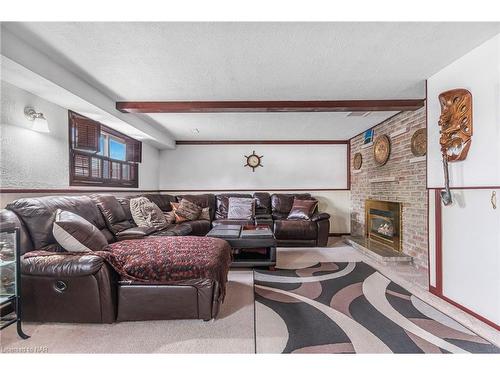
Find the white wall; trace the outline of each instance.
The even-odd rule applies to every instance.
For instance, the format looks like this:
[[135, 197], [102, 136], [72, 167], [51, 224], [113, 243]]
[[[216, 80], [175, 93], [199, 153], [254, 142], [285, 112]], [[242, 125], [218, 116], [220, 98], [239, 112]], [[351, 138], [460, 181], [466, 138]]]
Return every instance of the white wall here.
[[439, 130], [438, 122], [440, 114], [440, 106], [438, 100], [438, 96], [441, 92], [457, 88], [466, 88], [472, 93], [473, 103], [473, 133], [471, 146], [466, 161], [450, 163], [450, 185], [454, 187], [493, 186], [500, 186], [500, 34], [499, 34], [446, 67], [427, 80], [428, 89], [428, 187], [444, 187], [444, 181], [439, 141]]
[[[180, 145], [174, 150], [163, 150], [160, 154], [161, 165], [160, 172], [160, 189], [205, 189], [209, 190], [224, 189], [259, 189], [263, 190], [282, 189], [345, 189], [347, 185], [347, 145], [284, 145], [275, 144], [271, 145]], [[243, 155], [250, 155], [254, 149], [257, 155], [263, 155], [262, 163], [263, 167], [257, 168], [253, 173], [251, 168], [243, 166], [247, 162]]]
[[[444, 186], [444, 182], [439, 141], [439, 129], [438, 122], [440, 111], [438, 96], [441, 92], [456, 88], [467, 88], [473, 95], [473, 130], [472, 143], [466, 161], [450, 163], [450, 186], [455, 187], [483, 187], [483, 189], [457, 189], [452, 191], [453, 202], [452, 206], [444, 206], [439, 202], [434, 202], [434, 190], [430, 190], [429, 225], [430, 285], [436, 286], [436, 224], [434, 220], [436, 205], [441, 205], [442, 253], [442, 283], [443, 295], [494, 322], [500, 325], [500, 233], [498, 229], [500, 225], [500, 210], [494, 209], [490, 201], [493, 190], [484, 187], [500, 186], [500, 34], [499, 34], [446, 67], [428, 79], [428, 156], [428, 188], [438, 188]], [[500, 190], [496, 189], [499, 196]]]
[[[1, 143], [0, 163], [1, 177], [0, 184], [1, 188], [22, 189], [60, 189], [69, 188], [69, 159], [68, 136], [68, 120], [67, 109], [63, 108], [8, 83], [1, 81], [1, 123], [0, 127]], [[159, 151], [148, 144], [143, 143], [143, 155], [139, 170], [139, 189], [158, 189], [159, 157]], [[33, 124], [24, 117], [23, 111], [25, 106], [32, 106], [38, 111], [43, 113], [48, 120], [50, 133], [41, 133], [31, 130]], [[74, 187], [81, 190], [83, 187]]]
[[[176, 192], [193, 190], [197, 192], [204, 189], [214, 192], [221, 190], [269, 191], [285, 189], [291, 193], [296, 189], [305, 189], [319, 199], [320, 209], [332, 215], [330, 231], [334, 233], [350, 233], [350, 191], [336, 189], [347, 189], [347, 145], [274, 145], [180, 145], [174, 150], [164, 150], [160, 152], [160, 189]], [[250, 167], [243, 167], [246, 161], [243, 155], [250, 155], [254, 149], [257, 155], [264, 155], [262, 161], [263, 167], [257, 168], [254, 173]], [[324, 192], [316, 189], [330, 189]]]

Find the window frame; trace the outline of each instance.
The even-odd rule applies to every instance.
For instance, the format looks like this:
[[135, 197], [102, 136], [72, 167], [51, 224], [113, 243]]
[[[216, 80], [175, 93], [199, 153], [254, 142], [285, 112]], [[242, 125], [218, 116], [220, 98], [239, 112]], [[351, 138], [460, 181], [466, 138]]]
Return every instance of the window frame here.
[[[98, 143], [99, 147], [98, 151], [90, 151], [83, 149], [74, 149], [73, 120], [72, 116], [86, 117], [74, 112], [68, 110], [68, 125], [69, 137], [68, 141], [69, 147], [69, 186], [76, 186], [105, 187], [134, 188], [139, 188], [139, 164], [142, 155], [140, 155], [137, 162], [131, 161], [127, 161], [127, 148], [131, 146], [138, 147], [142, 152], [142, 146], [141, 142], [95, 121], [91, 120], [96, 123], [100, 130]], [[107, 147], [109, 151], [109, 139], [112, 137], [125, 144], [125, 160], [114, 159], [108, 156], [99, 155], [100, 149], [100, 137], [103, 133], [108, 135]], [[85, 159], [87, 160], [81, 168], [88, 169], [88, 176], [77, 175], [76, 170], [77, 166], [75, 164], [78, 156], [83, 163]], [[98, 169], [100, 177], [92, 177], [93, 170], [92, 166], [95, 159], [99, 160], [100, 167]], [[119, 178], [113, 178], [113, 163], [118, 164]], [[128, 170], [129, 180], [122, 180], [124, 166], [128, 166]], [[108, 163], [108, 177], [103, 176], [105, 163]]]

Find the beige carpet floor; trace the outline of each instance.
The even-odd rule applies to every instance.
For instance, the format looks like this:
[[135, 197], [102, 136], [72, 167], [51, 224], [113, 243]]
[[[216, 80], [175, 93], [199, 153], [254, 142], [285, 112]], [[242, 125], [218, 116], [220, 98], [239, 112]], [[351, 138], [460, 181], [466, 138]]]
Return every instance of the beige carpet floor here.
[[[24, 329], [32, 338], [23, 341], [17, 337], [15, 327], [11, 326], [0, 332], [0, 352], [22, 351], [23, 348], [40, 350], [50, 353], [255, 353], [253, 278], [253, 271], [233, 269], [230, 273], [226, 299], [218, 319], [208, 322], [193, 320], [127, 322], [100, 325], [96, 324], [62, 324], [24, 323]], [[278, 248], [278, 267], [291, 269], [310, 266], [319, 262], [364, 261], [426, 302], [455, 319], [468, 328], [492, 342], [500, 346], [500, 335], [497, 331], [426, 291], [427, 272], [409, 265], [399, 266], [379, 264], [356, 250], [336, 240], [326, 248]], [[270, 338], [277, 333], [270, 329], [266, 333]]]
[[32, 337], [27, 340], [22, 340], [17, 337], [15, 327], [11, 326], [0, 332], [0, 343], [2, 352], [18, 351], [19, 348], [33, 348], [50, 353], [254, 353], [254, 312], [253, 289], [253, 272], [249, 270], [230, 270], [226, 300], [222, 307], [218, 319], [207, 322], [200, 320], [151, 321], [135, 322], [123, 322], [112, 324], [54, 324], [24, 323], [24, 331]]

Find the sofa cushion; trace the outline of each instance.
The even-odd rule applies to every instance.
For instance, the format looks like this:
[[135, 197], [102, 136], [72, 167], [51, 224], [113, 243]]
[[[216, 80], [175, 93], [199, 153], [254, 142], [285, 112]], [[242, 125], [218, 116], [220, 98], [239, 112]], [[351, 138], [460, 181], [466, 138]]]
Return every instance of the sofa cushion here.
[[287, 218], [289, 220], [310, 220], [318, 204], [317, 200], [303, 200], [295, 198], [290, 212]]
[[142, 227], [152, 227], [158, 230], [164, 229], [168, 225], [167, 221], [163, 212], [155, 203], [151, 202], [148, 198], [144, 197], [138, 197], [130, 200], [130, 208], [132, 215], [133, 219], [137, 226]]
[[135, 225], [130, 209], [130, 200], [134, 198], [136, 198], [139, 196], [130, 196], [126, 197], [116, 197], [116, 198], [121, 205], [125, 213], [125, 215], [128, 221], [133, 225]]
[[172, 210], [170, 202], [175, 202], [177, 201], [175, 197], [175, 196], [164, 194], [145, 194], [141, 196], [143, 196], [150, 200], [152, 202], [156, 204], [162, 211], [167, 212], [171, 211]]
[[303, 220], [276, 220], [274, 223], [274, 233], [276, 238], [282, 240], [294, 239], [301, 240], [315, 240], [317, 237], [317, 226], [315, 222]]
[[34, 249], [39, 249], [56, 242], [52, 232], [52, 228], [57, 209], [59, 209], [72, 212], [82, 217], [97, 227], [105, 236], [109, 242], [111, 236], [106, 236], [106, 226], [102, 216], [98, 209], [91, 199], [87, 196], [44, 196], [46, 197], [28, 198], [22, 198], [8, 204], [6, 208], [14, 212], [25, 225], [30, 236]]
[[73, 252], [84, 252], [99, 251], [109, 244], [104, 236], [95, 225], [94, 225], [80, 216], [71, 212], [59, 209], [58, 208], [53, 226], [53, 234], [55, 239], [66, 251]]
[[247, 198], [251, 198], [253, 197], [249, 194], [230, 193], [226, 194], [219, 194], [215, 196], [216, 204], [215, 219], [227, 219], [228, 210], [229, 202], [229, 198], [232, 197]]
[[163, 229], [163, 230], [152, 233], [151, 236], [183, 236], [190, 235], [192, 231], [192, 227], [183, 223], [181, 224], [173, 224], [166, 227], [168, 228]]
[[196, 220], [192, 221], [187, 221], [181, 224], [190, 227], [191, 229], [190, 235], [197, 236], [203, 236], [207, 234], [210, 230], [211, 229], [211, 225], [210, 221], [204, 220]]
[[125, 230], [116, 234], [116, 236], [118, 240], [136, 239], [145, 237], [155, 232], [157, 230], [153, 227], [134, 227]]
[[254, 215], [254, 207], [255, 203], [253, 198], [231, 197], [227, 200], [229, 201], [227, 215], [227, 219], [240, 219], [251, 220]]
[[307, 200], [311, 198], [311, 196], [309, 193], [295, 194], [286, 194], [280, 193], [278, 194], [271, 194], [271, 203], [272, 213], [273, 217], [279, 219], [283, 219], [287, 217], [290, 212], [293, 205], [294, 198]]
[[212, 222], [212, 226], [214, 227], [218, 225], [242, 225], [240, 226], [247, 225], [255, 225], [254, 220], [238, 219], [217, 219]]
[[90, 196], [100, 210], [108, 228], [115, 235], [119, 232], [134, 226], [130, 221], [128, 216], [122, 205], [115, 196], [112, 195], [97, 194]]
[[199, 217], [197, 218], [200, 220], [206, 220], [210, 221], [210, 208], [208, 207], [204, 207], [201, 212]]
[[271, 212], [271, 197], [269, 193], [265, 192], [257, 192], [253, 194], [253, 198], [255, 199], [255, 214], [257, 215], [270, 214]]

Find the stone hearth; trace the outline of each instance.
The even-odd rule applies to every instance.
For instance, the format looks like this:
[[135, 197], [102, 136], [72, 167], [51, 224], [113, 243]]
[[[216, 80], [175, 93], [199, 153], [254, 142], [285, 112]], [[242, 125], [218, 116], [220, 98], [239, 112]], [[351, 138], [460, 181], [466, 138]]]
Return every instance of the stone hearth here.
[[394, 250], [387, 246], [381, 244], [376, 241], [370, 239], [362, 236], [343, 236], [344, 242], [350, 245], [367, 256], [382, 262], [388, 263], [401, 262], [406, 263], [410, 263], [414, 260], [412, 257], [403, 253]]

